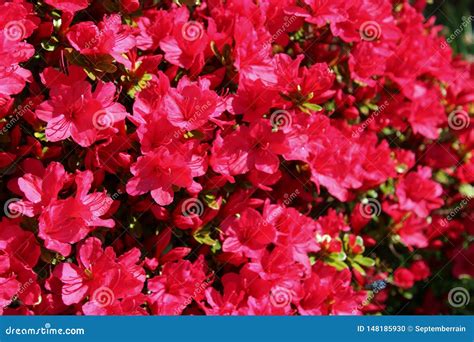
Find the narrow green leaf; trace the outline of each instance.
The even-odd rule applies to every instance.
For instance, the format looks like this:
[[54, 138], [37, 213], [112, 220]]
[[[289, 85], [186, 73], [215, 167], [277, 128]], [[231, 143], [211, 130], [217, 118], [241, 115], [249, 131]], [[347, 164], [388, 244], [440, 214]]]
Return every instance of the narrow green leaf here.
[[370, 267], [374, 266], [376, 261], [368, 257], [365, 257], [361, 255], [357, 255], [353, 260], [357, 263], [363, 266]]

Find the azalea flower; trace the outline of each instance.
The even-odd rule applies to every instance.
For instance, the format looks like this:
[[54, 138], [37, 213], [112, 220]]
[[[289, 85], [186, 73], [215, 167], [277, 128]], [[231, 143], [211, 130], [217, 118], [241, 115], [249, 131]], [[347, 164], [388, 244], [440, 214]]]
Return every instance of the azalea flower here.
[[[456, 313], [466, 309], [447, 305], [451, 290], [472, 276], [474, 203], [472, 199], [474, 134], [473, 116], [474, 76], [473, 62], [457, 54], [434, 17], [426, 19], [427, 1], [351, 0], [317, 0], [203, 1], [183, 3], [129, 0], [0, 1], [0, 146], [1, 196], [4, 216], [0, 221], [0, 315], [351, 315], [395, 313], [436, 314]], [[413, 305], [401, 307], [410, 294]]]
[[97, 25], [92, 22], [81, 22], [71, 27], [67, 34], [68, 41], [76, 50], [82, 54], [91, 58], [96, 66], [102, 61], [106, 63], [108, 59], [104, 56], [110, 55], [114, 59], [130, 68], [130, 61], [122, 55], [131, 50], [135, 45], [135, 41], [129, 28], [122, 25], [120, 15], [112, 15], [108, 17], [106, 15], [103, 20]]
[[276, 230], [270, 223], [266, 222], [258, 212], [252, 209], [248, 209], [241, 214], [239, 218], [232, 218], [223, 223], [223, 230], [226, 237], [225, 237], [223, 245], [223, 251], [226, 252], [241, 253], [248, 257], [257, 257], [262, 250], [269, 244], [275, 242]]
[[10, 209], [32, 217], [39, 214], [39, 236], [45, 240], [45, 246], [66, 256], [71, 253], [71, 245], [85, 238], [90, 231], [99, 226], [111, 228], [115, 226], [115, 221], [111, 219], [101, 219], [100, 217], [106, 214], [112, 204], [113, 200], [102, 192], [95, 192], [88, 194], [92, 184], [93, 176], [91, 171], [78, 172], [75, 176], [76, 190], [76, 196], [59, 200], [58, 195], [61, 190], [67, 176], [61, 164], [51, 163], [45, 171], [43, 177], [31, 174], [27, 174], [18, 180], [19, 187], [24, 194], [27, 200], [15, 202], [10, 205]]
[[173, 186], [191, 189], [200, 186], [192, 179], [205, 173], [206, 165], [203, 158], [198, 153], [194, 153], [192, 142], [178, 147], [167, 148], [163, 146], [139, 158], [137, 162], [131, 167], [131, 171], [134, 176], [127, 182], [127, 192], [134, 197], [149, 192], [155, 201], [162, 206], [170, 204], [173, 200], [174, 195]]
[[168, 93], [163, 100], [163, 109], [167, 114], [168, 121], [173, 125], [185, 131], [190, 131], [199, 128], [213, 118], [218, 116], [224, 111], [225, 107], [224, 103], [215, 92], [209, 90], [210, 82], [207, 80], [201, 80], [196, 84], [186, 78], [182, 78], [178, 84], [177, 89], [170, 88]]
[[[115, 91], [115, 86], [111, 83], [106, 83], [100, 82], [93, 92], [90, 84], [84, 80], [86, 74], [82, 74], [73, 79], [70, 75], [65, 84], [52, 84], [51, 99], [44, 102], [37, 108], [36, 115], [42, 120], [47, 122], [46, 133], [46, 137], [51, 141], [59, 141], [64, 140], [70, 137], [81, 146], [86, 147], [91, 145], [101, 138], [106, 137], [114, 130], [113, 125], [117, 122], [122, 121], [128, 115], [123, 105], [114, 101]], [[49, 74], [58, 74], [52, 70], [43, 75], [44, 82], [48, 83]]]
[[417, 215], [421, 217], [427, 217], [431, 211], [440, 207], [443, 203], [441, 196], [443, 192], [442, 186], [431, 179], [431, 169], [427, 167], [423, 167], [409, 173], [401, 181], [397, 186], [396, 193], [400, 203], [400, 209], [412, 211]]
[[[118, 299], [128, 300], [138, 299], [137, 295], [141, 292], [145, 278], [145, 274], [142, 268], [136, 265], [141, 254], [136, 248], [117, 258], [111, 246], [103, 250], [101, 241], [96, 238], [89, 238], [78, 246], [78, 264], [68, 263], [62, 263], [54, 269], [54, 275], [62, 282], [61, 295], [66, 305], [81, 303], [87, 295], [89, 301], [83, 305], [84, 310], [90, 314], [102, 314], [106, 312], [117, 312]], [[134, 304], [122, 302], [120, 305], [125, 306]]]
[[73, 13], [84, 9], [88, 7], [91, 1], [87, 0], [69, 0], [65, 1], [61, 0], [46, 0], [45, 2], [49, 5], [50, 5], [60, 10], [69, 12]]

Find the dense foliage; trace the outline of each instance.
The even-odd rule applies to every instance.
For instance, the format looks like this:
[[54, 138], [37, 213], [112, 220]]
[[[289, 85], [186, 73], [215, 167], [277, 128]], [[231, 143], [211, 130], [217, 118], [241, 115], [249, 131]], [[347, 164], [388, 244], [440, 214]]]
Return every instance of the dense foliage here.
[[0, 163], [3, 216], [0, 223], [0, 313], [28, 315], [60, 314], [113, 315], [229, 315], [428, 314], [469, 313], [474, 273], [473, 221], [474, 143], [474, 67], [453, 52], [451, 46], [472, 22], [472, 17], [463, 18], [465, 25], [445, 38], [432, 18], [424, 20], [425, 2], [401, 0], [224, 0], [195, 1], [82, 0], [0, 1]]

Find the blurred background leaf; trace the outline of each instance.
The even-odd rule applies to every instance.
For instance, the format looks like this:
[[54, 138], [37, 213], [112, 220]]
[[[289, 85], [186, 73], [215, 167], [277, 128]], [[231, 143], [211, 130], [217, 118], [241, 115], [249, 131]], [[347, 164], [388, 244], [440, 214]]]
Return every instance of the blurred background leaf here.
[[474, 58], [473, 16], [474, 0], [428, 0], [428, 6], [426, 7], [425, 14], [426, 18], [436, 17], [436, 23], [445, 26], [443, 32], [447, 37], [454, 33], [457, 29], [461, 33], [454, 38], [450, 43], [453, 49], [456, 53], [460, 53], [466, 56], [466, 59], [473, 60]]

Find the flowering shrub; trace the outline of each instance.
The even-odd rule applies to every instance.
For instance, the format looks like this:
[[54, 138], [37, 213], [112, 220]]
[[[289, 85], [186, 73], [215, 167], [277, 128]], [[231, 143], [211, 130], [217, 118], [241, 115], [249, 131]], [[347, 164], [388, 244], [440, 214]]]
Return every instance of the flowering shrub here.
[[473, 222], [474, 132], [470, 119], [474, 113], [474, 66], [454, 55], [435, 22], [422, 16], [425, 1], [391, 0], [338, 0], [186, 1], [90, 0], [46, 1], [0, 0], [0, 161], [3, 214], [0, 225], [0, 312], [7, 315], [81, 314], [92, 315], [306, 315], [397, 313], [468, 313], [474, 266]]

